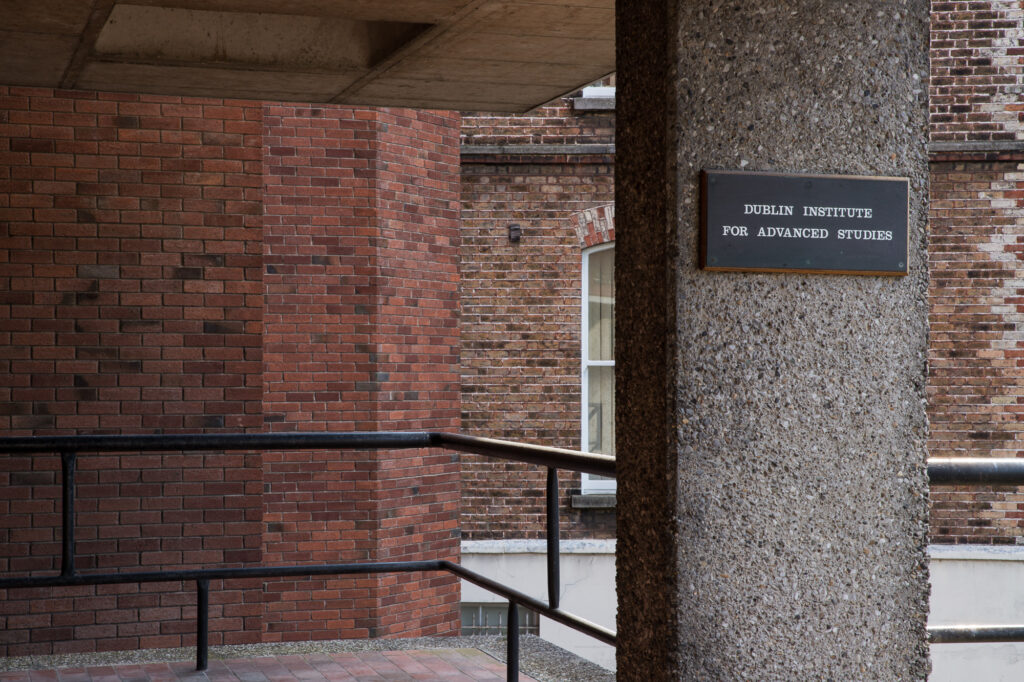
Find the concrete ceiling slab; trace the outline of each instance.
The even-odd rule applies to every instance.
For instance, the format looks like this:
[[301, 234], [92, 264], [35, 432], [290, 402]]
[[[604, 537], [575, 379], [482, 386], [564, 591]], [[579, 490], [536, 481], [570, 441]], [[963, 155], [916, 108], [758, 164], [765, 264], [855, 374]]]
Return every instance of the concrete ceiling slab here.
[[575, 76], [579, 69], [578, 65], [550, 63], [544, 70], [534, 71], [523, 69], [521, 62], [484, 59], [460, 59], [448, 57], [435, 57], [424, 55], [417, 59], [403, 65], [401, 71], [401, 77], [435, 83], [458, 82], [461, 74], [470, 74], [473, 79], [468, 82], [481, 82], [489, 84], [500, 84], [506, 89], [524, 85], [533, 85], [560, 88]]
[[472, 91], [475, 103], [488, 103], [486, 110], [498, 111], [514, 106], [517, 99], [524, 96], [534, 100], [542, 99], [548, 92], [547, 86], [539, 85], [520, 85], [512, 86], [502, 83], [490, 83], [482, 81], [466, 81], [447, 83], [452, 88], [439, 88], [436, 82], [419, 79], [405, 79], [393, 77], [384, 80], [375, 81], [363, 87], [363, 92], [372, 99], [384, 99], [407, 103], [422, 101], [430, 101], [435, 103], [435, 108], [456, 108], [459, 100], [453, 97], [449, 99], [446, 91]]
[[41, 86], [152, 93], [471, 110], [524, 111], [614, 71], [614, 0], [193, 0], [4, 0], [0, 5], [0, 84]]
[[355, 71], [320, 74], [282, 71], [252, 71], [203, 67], [90, 62], [81, 73], [78, 87], [94, 90], [108, 89], [105, 85], [116, 80], [120, 86], [117, 90], [150, 94], [185, 93], [194, 96], [305, 102], [321, 102], [329, 100], [333, 94], [355, 80], [359, 74]]
[[56, 34], [43, 34], [0, 31], [0, 83], [15, 85], [38, 85], [37, 79], [41, 78], [50, 83], [59, 81], [66, 65], [73, 55], [78, 42], [75, 36]]
[[90, 0], [4, 0], [0, 5], [0, 28], [6, 31], [16, 31], [50, 34], [63, 34], [78, 35], [83, 31], [92, 12], [93, 4]]
[[614, 34], [615, 11], [610, 8], [525, 3], [517, 6], [505, 6], [489, 17], [488, 28], [489, 32], [510, 35], [519, 35], [573, 37], [577, 38], [600, 37], [606, 40], [612, 39]]
[[517, 55], [515, 61], [524, 66], [535, 64], [541, 65], [554, 64], [582, 66], [588, 64], [600, 65], [598, 69], [608, 73], [614, 69], [614, 42], [585, 38], [526, 35], [494, 33], [482, 30], [475, 32], [468, 32], [452, 38], [443, 44], [436, 43], [422, 50], [422, 55], [437, 57], [446, 56], [469, 60], [494, 58], [493, 46], [500, 43], [512, 54]]
[[94, 52], [106, 61], [118, 60], [132, 63], [213, 65], [232, 64], [276, 70], [314, 71], [338, 69], [369, 68], [397, 50], [429, 26], [424, 24], [354, 20], [344, 17], [326, 17], [240, 12], [229, 12], [121, 4], [115, 6], [94, 44]]
[[469, 4], [471, 0], [131, 0], [131, 4], [215, 11], [258, 13], [286, 15], [326, 17], [340, 17], [368, 21], [393, 21], [413, 23], [439, 23]]

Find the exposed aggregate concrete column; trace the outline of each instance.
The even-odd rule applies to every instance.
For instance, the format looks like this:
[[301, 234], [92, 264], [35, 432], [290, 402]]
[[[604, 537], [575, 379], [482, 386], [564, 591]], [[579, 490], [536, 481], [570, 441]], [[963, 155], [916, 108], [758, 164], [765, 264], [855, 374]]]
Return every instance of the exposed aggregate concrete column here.
[[[924, 0], [667, 1], [619, 4], [617, 15], [619, 94], [617, 157], [617, 353], [619, 674], [622, 679], [779, 680], [926, 679], [928, 666], [925, 626], [927, 603], [924, 379], [926, 350], [926, 99], [928, 3]], [[910, 275], [903, 277], [703, 272], [698, 269], [698, 172], [706, 168], [910, 177]]]

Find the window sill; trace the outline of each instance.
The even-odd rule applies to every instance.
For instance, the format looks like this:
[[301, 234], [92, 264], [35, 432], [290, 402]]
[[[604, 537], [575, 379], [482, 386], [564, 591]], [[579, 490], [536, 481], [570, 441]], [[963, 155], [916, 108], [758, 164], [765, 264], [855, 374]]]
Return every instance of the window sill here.
[[583, 494], [573, 495], [571, 499], [571, 507], [575, 509], [616, 509], [616, 495], [612, 493], [610, 494]]

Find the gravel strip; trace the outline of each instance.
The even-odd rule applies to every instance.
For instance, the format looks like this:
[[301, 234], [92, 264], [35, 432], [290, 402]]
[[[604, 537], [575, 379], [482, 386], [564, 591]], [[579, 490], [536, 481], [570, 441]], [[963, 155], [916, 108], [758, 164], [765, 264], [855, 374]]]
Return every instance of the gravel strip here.
[[[252, 658], [277, 655], [399, 650], [475, 648], [505, 662], [505, 639], [497, 636], [473, 636], [466, 637], [346, 640], [335, 640], [224, 646], [211, 646], [209, 652], [209, 659]], [[542, 682], [609, 682], [615, 680], [614, 673], [533, 635], [520, 635], [520, 666], [522, 672]], [[23, 670], [38, 670], [107, 665], [132, 664], [194, 660], [196, 651], [193, 647], [184, 648], [102, 652], [0, 658], [0, 672]]]

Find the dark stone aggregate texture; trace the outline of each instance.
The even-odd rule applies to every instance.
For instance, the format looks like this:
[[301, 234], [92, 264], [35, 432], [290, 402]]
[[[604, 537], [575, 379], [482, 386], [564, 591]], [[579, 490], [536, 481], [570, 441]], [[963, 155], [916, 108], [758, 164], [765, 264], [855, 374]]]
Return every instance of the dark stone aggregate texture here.
[[617, 96], [616, 101], [616, 315], [617, 591], [617, 678], [647, 682], [679, 679], [678, 581], [677, 522], [677, 466], [675, 422], [675, 290], [673, 270], [676, 202], [675, 163], [675, 13], [671, 3], [631, 3], [617, 2], [616, 31]]
[[[923, 405], [926, 349], [926, 104], [928, 4], [925, 0], [798, 0], [769, 2], [701, 0], [678, 3], [678, 258], [676, 428], [678, 467], [680, 680], [924, 680], [929, 668], [925, 634], [928, 592], [926, 559], [927, 489], [924, 469], [927, 423]], [[697, 175], [700, 168], [714, 168], [910, 177], [910, 276], [900, 278], [785, 274], [710, 273], [697, 270]]]

